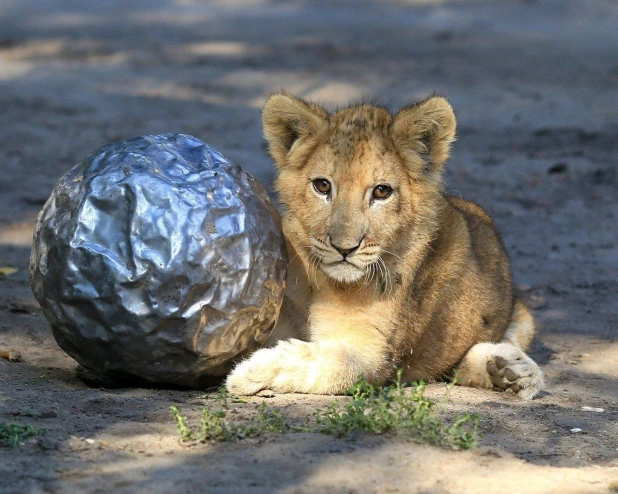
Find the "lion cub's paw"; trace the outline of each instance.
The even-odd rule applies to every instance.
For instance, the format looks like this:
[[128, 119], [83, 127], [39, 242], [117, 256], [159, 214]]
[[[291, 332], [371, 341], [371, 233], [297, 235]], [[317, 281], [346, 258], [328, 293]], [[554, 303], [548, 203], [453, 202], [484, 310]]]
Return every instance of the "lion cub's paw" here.
[[306, 342], [292, 339], [291, 340], [281, 341], [274, 347], [261, 349], [257, 351], [247, 359], [239, 363], [227, 377], [225, 385], [229, 392], [236, 395], [253, 395], [264, 389], [271, 389], [276, 392], [287, 393], [296, 391], [297, 383], [304, 378], [298, 367], [303, 358], [307, 358]]
[[520, 349], [510, 344], [497, 344], [487, 362], [486, 369], [494, 386], [500, 389], [511, 392], [525, 400], [530, 400], [540, 392], [544, 386], [543, 373], [537, 364]]
[[226, 379], [225, 386], [230, 393], [236, 395], [253, 395], [268, 387], [272, 379], [272, 369], [273, 349], [261, 349], [255, 353], [249, 358], [239, 363], [232, 371]]

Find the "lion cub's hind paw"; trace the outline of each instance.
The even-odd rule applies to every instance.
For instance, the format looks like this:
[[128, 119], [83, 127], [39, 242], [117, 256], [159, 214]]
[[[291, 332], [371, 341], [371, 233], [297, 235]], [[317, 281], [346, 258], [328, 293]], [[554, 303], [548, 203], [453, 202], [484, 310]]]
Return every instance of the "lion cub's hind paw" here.
[[540, 392], [544, 386], [543, 374], [537, 364], [521, 350], [510, 345], [498, 345], [496, 350], [488, 360], [486, 368], [492, 382], [494, 386], [500, 389], [511, 392], [525, 400], [530, 400]]

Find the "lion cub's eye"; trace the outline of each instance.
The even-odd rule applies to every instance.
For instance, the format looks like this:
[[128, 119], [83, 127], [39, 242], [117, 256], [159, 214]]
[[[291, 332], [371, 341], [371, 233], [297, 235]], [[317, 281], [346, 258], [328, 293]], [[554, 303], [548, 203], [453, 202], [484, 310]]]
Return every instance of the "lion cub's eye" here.
[[381, 184], [382, 185], [377, 185], [373, 190], [373, 198], [382, 200], [387, 198], [391, 195], [393, 190], [390, 186]]
[[321, 178], [319, 178], [312, 181], [314, 189], [319, 193], [325, 195], [330, 194], [331, 190], [331, 184], [328, 180]]

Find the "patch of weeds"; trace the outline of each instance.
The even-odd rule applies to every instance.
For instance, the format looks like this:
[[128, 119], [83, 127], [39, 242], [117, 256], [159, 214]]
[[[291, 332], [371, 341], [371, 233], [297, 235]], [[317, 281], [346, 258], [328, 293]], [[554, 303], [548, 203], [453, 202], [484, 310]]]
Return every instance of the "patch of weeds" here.
[[213, 396], [219, 407], [215, 409], [203, 408], [198, 426], [187, 426], [187, 419], [181, 415], [180, 410], [175, 406], [169, 407], [181, 438], [182, 442], [203, 442], [212, 440], [222, 442], [259, 436], [269, 433], [284, 433], [301, 430], [299, 428], [291, 426], [281, 412], [268, 408], [264, 402], [256, 406], [256, 417], [243, 423], [237, 423], [229, 422], [226, 418], [228, 411], [228, 399], [235, 403], [247, 403], [247, 400], [238, 400], [234, 397], [230, 396], [224, 388], [220, 388]]
[[177, 429], [182, 441], [191, 441], [193, 437], [193, 431], [188, 428], [187, 423], [187, 418], [182, 416], [180, 412], [179, 408], [173, 405], [169, 407], [172, 417], [176, 424]]
[[479, 416], [467, 413], [456, 417], [452, 424], [447, 424], [436, 412], [436, 403], [424, 396], [426, 386], [424, 382], [417, 383], [408, 388], [401, 385], [401, 371], [399, 371], [395, 382], [390, 386], [377, 388], [362, 380], [347, 392], [353, 399], [341, 408], [337, 402], [330, 403], [325, 410], [319, 410], [315, 415], [315, 431], [340, 437], [354, 432], [361, 431], [374, 434], [392, 434], [402, 436], [415, 442], [431, 444], [454, 449], [470, 449], [476, 447], [479, 421]]
[[28, 425], [14, 424], [0, 424], [0, 446], [14, 447], [28, 437], [44, 435], [45, 434], [45, 430]]
[[199, 426], [189, 426], [177, 407], [169, 407], [183, 442], [228, 441], [259, 436], [270, 433], [307, 432], [321, 433], [340, 437], [357, 432], [398, 435], [415, 442], [431, 444], [447, 448], [464, 450], [476, 447], [478, 434], [479, 416], [467, 413], [456, 416], [450, 424], [437, 414], [437, 404], [424, 396], [426, 385], [421, 382], [405, 388], [401, 383], [401, 372], [397, 372], [397, 380], [390, 386], [376, 387], [362, 380], [348, 391], [351, 400], [342, 406], [335, 400], [309, 417], [305, 426], [292, 425], [280, 411], [270, 408], [263, 402], [257, 406], [255, 417], [242, 422], [232, 422], [228, 420], [228, 400], [236, 401], [223, 388], [213, 396], [219, 407], [203, 409]]

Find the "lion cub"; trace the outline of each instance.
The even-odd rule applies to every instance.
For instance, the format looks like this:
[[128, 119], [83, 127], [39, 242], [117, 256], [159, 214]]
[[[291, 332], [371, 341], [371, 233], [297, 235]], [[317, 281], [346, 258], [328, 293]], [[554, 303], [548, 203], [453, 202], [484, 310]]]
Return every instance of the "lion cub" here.
[[534, 333], [533, 318], [523, 302], [514, 298], [508, 259], [493, 221], [479, 205], [444, 194], [442, 172], [455, 136], [456, 118], [448, 100], [437, 96], [409, 106], [392, 115], [385, 109], [367, 104], [346, 108], [330, 114], [320, 107], [283, 93], [271, 95], [263, 111], [264, 134], [278, 170], [276, 186], [283, 206], [283, 224], [290, 256], [288, 288], [280, 317], [271, 337], [272, 348], [262, 348], [236, 366], [226, 380], [228, 390], [244, 396], [267, 388], [281, 393], [341, 394], [362, 377], [375, 384], [385, 383], [402, 367], [405, 381], [430, 380], [456, 374], [458, 383], [510, 391], [529, 400], [543, 388], [542, 371], [525, 353]]

